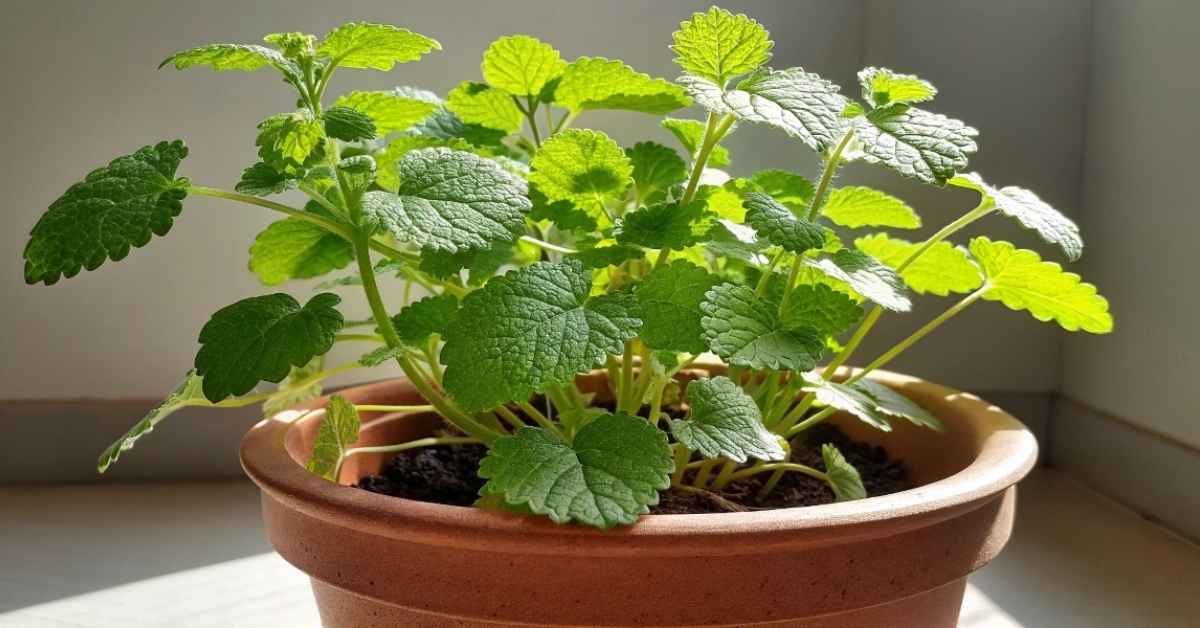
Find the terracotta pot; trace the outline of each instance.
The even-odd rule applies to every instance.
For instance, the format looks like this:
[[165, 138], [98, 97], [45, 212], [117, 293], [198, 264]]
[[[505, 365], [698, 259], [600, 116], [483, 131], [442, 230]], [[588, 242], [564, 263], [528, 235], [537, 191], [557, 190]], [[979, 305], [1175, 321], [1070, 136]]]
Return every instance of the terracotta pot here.
[[[877, 371], [870, 377], [897, 389], [938, 416], [949, 429], [942, 435], [898, 421], [893, 432], [881, 433], [845, 417], [834, 420], [855, 438], [877, 442], [906, 462], [917, 488], [883, 497], [812, 507], [741, 513], [646, 516], [633, 526], [606, 532], [513, 515], [399, 499], [335, 485], [306, 472], [303, 466], [323, 412], [287, 411], [254, 427], [243, 440], [240, 458], [247, 473], [261, 487], [265, 525], [270, 540], [283, 558], [310, 575], [323, 622], [328, 628], [552, 626], [740, 626], [870, 628], [952, 628], [956, 623], [968, 575], [994, 558], [1009, 538], [1014, 515], [1015, 485], [1034, 465], [1037, 446], [1032, 434], [1016, 419], [974, 396], [901, 375]], [[370, 416], [359, 444], [378, 445], [419, 438], [437, 426], [436, 416], [418, 415], [382, 422]], [[395, 380], [348, 389], [341, 393], [357, 403], [418, 404], [419, 397], [406, 380]], [[346, 464], [341, 479], [345, 484], [382, 467], [383, 456], [362, 456]]]

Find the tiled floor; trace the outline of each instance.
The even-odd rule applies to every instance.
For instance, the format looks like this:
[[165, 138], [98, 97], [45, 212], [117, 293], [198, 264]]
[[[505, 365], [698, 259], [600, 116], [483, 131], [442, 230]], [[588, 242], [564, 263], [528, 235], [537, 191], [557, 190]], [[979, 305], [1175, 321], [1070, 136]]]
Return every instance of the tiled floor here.
[[[282, 626], [290, 628], [317, 627], [316, 615], [305, 578], [271, 552], [261, 536], [256, 490], [245, 482], [0, 490], [0, 628], [44, 628], [141, 627], [208, 628]], [[1017, 532], [1008, 548], [996, 561], [973, 577], [959, 625], [966, 628], [1103, 628], [1196, 626], [1200, 611], [1200, 550], [1056, 473], [1042, 471], [1023, 484]]]

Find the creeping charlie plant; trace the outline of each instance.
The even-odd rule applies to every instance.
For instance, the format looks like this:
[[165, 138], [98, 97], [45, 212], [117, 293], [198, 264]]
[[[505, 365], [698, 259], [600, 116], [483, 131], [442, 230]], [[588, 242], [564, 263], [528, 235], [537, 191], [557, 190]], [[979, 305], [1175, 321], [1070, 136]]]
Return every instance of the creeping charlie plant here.
[[[1114, 323], [1097, 288], [1037, 253], [982, 236], [957, 244], [953, 238], [968, 225], [997, 214], [1017, 221], [1075, 261], [1083, 248], [1077, 226], [1026, 188], [996, 186], [966, 168], [977, 147], [975, 128], [927, 109], [937, 90], [922, 78], [874, 66], [861, 70], [855, 95], [800, 67], [774, 69], [768, 32], [751, 18], [714, 8], [683, 21], [670, 47], [683, 74], [673, 82], [650, 77], [617, 60], [588, 56], [567, 62], [552, 46], [527, 35], [501, 37], [484, 52], [481, 80], [465, 80], [443, 97], [415, 87], [327, 94], [338, 69], [390, 70], [441, 48], [437, 41], [396, 26], [349, 22], [320, 39], [303, 33], [268, 34], [264, 44], [212, 44], [174, 54], [162, 65], [276, 73], [298, 93], [298, 109], [269, 116], [257, 126], [257, 157], [231, 191], [197, 184], [177, 173], [189, 150], [180, 139], [148, 145], [91, 172], [54, 202], [33, 228], [24, 254], [26, 282], [50, 284], [116, 260], [168, 233], [189, 195], [216, 197], [283, 214], [250, 244], [249, 268], [267, 286], [328, 275], [321, 287], [360, 286], [373, 314], [369, 320], [345, 320], [336, 294], [321, 291], [303, 303], [282, 292], [247, 298], [218, 310], [201, 330], [194, 367], [175, 391], [100, 456], [101, 472], [176, 409], [261, 404], [266, 415], [319, 396], [324, 378], [395, 362], [428, 406], [357, 406], [341, 396], [331, 396], [308, 468], [332, 481], [355, 450], [361, 412], [434, 411], [448, 425], [443, 434], [371, 452], [482, 442], [489, 450], [479, 469], [485, 503], [603, 528], [632, 523], [673, 486], [713, 490], [762, 473], [765, 496], [787, 472], [824, 480], [841, 501], [866, 497], [859, 474], [832, 445], [824, 446], [822, 469], [790, 461], [789, 442], [838, 411], [884, 431], [901, 420], [940, 430], [939, 420], [901, 395], [864, 377], [977, 301], [995, 301], [1071, 331], [1110, 333]], [[916, 229], [923, 221], [905, 201], [872, 188], [836, 185], [838, 169], [851, 160], [878, 164], [929, 185], [968, 188], [978, 202], [923, 241], [885, 233], [849, 236], [841, 228]], [[789, 170], [763, 170], [743, 178], [725, 174], [732, 155], [722, 141], [748, 123], [773, 127], [814, 152], [820, 170], [814, 182]], [[911, 293], [957, 298], [945, 311], [860, 369], [834, 379], [884, 314], [909, 311]], [[663, 116], [697, 104], [702, 118], [661, 117], [675, 145], [644, 141], [624, 148], [603, 132], [579, 127], [593, 109], [621, 110]], [[323, 357], [341, 341], [376, 344], [356, 362], [330, 366]], [[727, 376], [676, 377], [705, 352], [728, 364]], [[606, 370], [611, 399], [596, 399], [575, 386], [578, 374]], [[404, 307], [391, 312], [380, 295], [384, 289], [402, 291]], [[272, 199], [294, 189], [308, 198], [301, 208]]]

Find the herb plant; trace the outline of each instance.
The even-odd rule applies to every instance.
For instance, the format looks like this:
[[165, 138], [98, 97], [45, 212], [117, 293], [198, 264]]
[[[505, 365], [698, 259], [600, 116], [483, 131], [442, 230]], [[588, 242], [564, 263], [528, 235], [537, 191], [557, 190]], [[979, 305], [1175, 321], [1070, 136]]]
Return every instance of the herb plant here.
[[[359, 285], [371, 309], [370, 320], [345, 321], [336, 294], [322, 291], [302, 303], [284, 292], [251, 297], [218, 310], [200, 332], [194, 367], [167, 399], [101, 455], [101, 472], [175, 409], [262, 404], [267, 415], [319, 395], [324, 378], [395, 362], [429, 406], [359, 406], [332, 395], [308, 468], [331, 480], [355, 449], [360, 411], [434, 411], [446, 421], [446, 433], [370, 452], [482, 442], [489, 450], [479, 470], [484, 502], [603, 528], [631, 523], [672, 486], [718, 490], [741, 478], [767, 473], [763, 495], [786, 473], [803, 473], [826, 482], [840, 500], [866, 496], [858, 474], [831, 444], [823, 447], [824, 470], [789, 461], [789, 440], [841, 410], [883, 431], [899, 420], [942, 428], [924, 408], [865, 377], [978, 300], [996, 301], [1072, 331], [1111, 332], [1109, 306], [1092, 285], [1035, 252], [980, 236], [958, 246], [950, 239], [968, 225], [996, 214], [1015, 219], [1075, 260], [1083, 249], [1077, 226], [1025, 188], [994, 186], [967, 170], [978, 132], [961, 122], [923, 108], [937, 93], [928, 81], [875, 66], [860, 71], [861, 100], [802, 68], [772, 69], [769, 33], [751, 18], [714, 8], [683, 21], [671, 47], [684, 74], [673, 82], [641, 74], [621, 61], [589, 56], [566, 62], [555, 48], [528, 35], [501, 37], [484, 52], [481, 81], [465, 80], [444, 97], [413, 87], [326, 95], [340, 68], [388, 71], [441, 48], [436, 40], [394, 26], [349, 22], [320, 39], [301, 33], [268, 34], [265, 45], [215, 44], [178, 52], [162, 65], [278, 73], [298, 94], [298, 109], [270, 116], [258, 125], [257, 156], [232, 191], [196, 184], [176, 172], [189, 151], [179, 139], [148, 145], [97, 169], [69, 188], [35, 225], [24, 253], [26, 282], [50, 284], [116, 260], [168, 233], [189, 195], [212, 196], [284, 214], [252, 241], [248, 268], [268, 287], [299, 279], [330, 277], [321, 287]], [[920, 228], [922, 218], [901, 199], [867, 187], [834, 185], [840, 167], [855, 160], [878, 164], [929, 185], [965, 187], [978, 193], [979, 203], [921, 242], [882, 233], [852, 236], [846, 230]], [[740, 178], [725, 174], [732, 157], [722, 141], [746, 123], [772, 126], [815, 152], [819, 168], [815, 182], [789, 170], [765, 170]], [[837, 374], [885, 313], [910, 310], [910, 293], [965, 297], [859, 370]], [[678, 147], [647, 140], [624, 148], [601, 131], [577, 127], [591, 110], [606, 109], [661, 116], [696, 104], [705, 118], [662, 117]], [[324, 355], [342, 341], [375, 345], [355, 363], [327, 366]], [[676, 377], [709, 351], [729, 365], [726, 376]], [[581, 392], [575, 377], [599, 368], [606, 371], [611, 400]], [[271, 199], [292, 189], [307, 197], [302, 208]], [[390, 312], [380, 295], [402, 290], [404, 307]], [[673, 405], [687, 411], [679, 419], [664, 412]]]

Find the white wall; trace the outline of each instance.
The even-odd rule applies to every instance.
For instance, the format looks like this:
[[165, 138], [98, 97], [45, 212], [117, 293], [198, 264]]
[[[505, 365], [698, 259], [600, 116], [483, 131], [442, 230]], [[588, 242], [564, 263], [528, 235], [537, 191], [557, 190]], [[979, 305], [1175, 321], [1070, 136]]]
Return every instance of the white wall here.
[[[197, 331], [213, 310], [241, 298], [265, 292], [244, 269], [254, 233], [274, 218], [254, 209], [206, 199], [189, 199], [172, 233], [116, 262], [51, 287], [23, 285], [19, 263], [28, 228], [64, 188], [113, 156], [158, 139], [183, 137], [193, 149], [181, 172], [200, 184], [233, 186], [242, 168], [254, 161], [254, 125], [269, 114], [291, 108], [289, 91], [265, 74], [154, 71], [155, 64], [175, 49], [215, 41], [256, 41], [265, 33], [284, 30], [324, 31], [351, 18], [402, 24], [441, 40], [445, 50], [386, 74], [344, 70], [335, 81], [334, 89], [371, 89], [411, 83], [445, 92], [462, 78], [478, 78], [479, 57], [490, 41], [503, 34], [526, 31], [558, 46], [569, 59], [584, 54], [620, 57], [644, 72], [669, 77], [677, 75], [666, 46], [678, 21], [709, 2], [576, 1], [480, 3], [460, 0], [333, 3], [219, 1], [198, 3], [94, 2], [6, 2], [0, 29], [0, 84], [5, 95], [0, 129], [7, 151], [0, 178], [5, 194], [5, 230], [0, 233], [0, 257], [10, 270], [0, 274], [0, 327], [5, 358], [0, 361], [0, 398], [155, 396], [168, 389], [193, 361]], [[857, 92], [852, 76], [865, 60], [927, 75], [944, 90], [934, 108], [981, 126], [981, 152], [973, 163], [998, 182], [1026, 184], [1068, 210], [1076, 205], [1088, 3], [1074, 0], [1060, 3], [954, 3], [816, 2], [726, 2], [725, 7], [754, 14], [776, 35], [775, 66], [804, 65]], [[1047, 391], [1056, 387], [1059, 333], [993, 304], [982, 304], [896, 364], [917, 374], [973, 389]], [[816, 164], [806, 148], [748, 124], [730, 141], [741, 172], [770, 165], [812, 173]], [[949, 220], [970, 194], [921, 189], [893, 177], [855, 169], [846, 180], [867, 177], [910, 199], [934, 226]], [[606, 129], [625, 142], [647, 136], [665, 139], [652, 118], [635, 114], [587, 115], [579, 124]], [[909, 332], [947, 303], [925, 300], [917, 317], [889, 317], [885, 339]], [[1089, 259], [1124, 259], [1118, 248], [1097, 246]], [[1084, 223], [1085, 234], [1102, 246], [1094, 226]], [[306, 296], [307, 285], [291, 290]], [[357, 304], [347, 314], [362, 315]]]
[[1070, 338], [1066, 345], [1063, 373], [1064, 393], [1076, 401], [1200, 448], [1200, 404], [1195, 393], [1200, 382], [1200, 293], [1197, 275], [1197, 237], [1200, 233], [1200, 202], [1194, 185], [1200, 132], [1197, 116], [1200, 88], [1196, 79], [1200, 50], [1197, 40], [1200, 4], [1190, 1], [1139, 3], [1105, 0], [1096, 3], [1091, 85], [1087, 106], [1087, 140], [1084, 165], [1083, 210], [1084, 235], [1091, 252], [1085, 252], [1081, 274], [1097, 283], [1110, 300], [1116, 317], [1116, 333], [1103, 338]]

